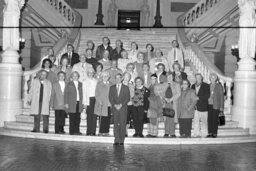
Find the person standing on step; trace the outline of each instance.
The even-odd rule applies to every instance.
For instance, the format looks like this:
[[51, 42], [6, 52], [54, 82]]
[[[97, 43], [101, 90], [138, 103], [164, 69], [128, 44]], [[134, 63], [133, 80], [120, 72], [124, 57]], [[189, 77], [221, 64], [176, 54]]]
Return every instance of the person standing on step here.
[[182, 89], [180, 98], [178, 100], [177, 114], [179, 123], [180, 137], [183, 138], [187, 138], [191, 137], [192, 121], [193, 117], [194, 119], [195, 106], [197, 102], [198, 98], [196, 95], [195, 90], [190, 89], [190, 84], [189, 80], [185, 79], [181, 81], [181, 89]]
[[103, 55], [106, 50], [109, 52], [109, 58], [110, 60], [113, 52], [112, 46], [111, 48], [110, 43], [110, 39], [107, 37], [103, 37], [102, 40], [102, 44], [97, 47], [96, 54], [96, 58], [98, 61], [104, 58], [102, 57], [105, 55]]
[[72, 135], [82, 135], [82, 133], [80, 131], [81, 111], [82, 113], [83, 107], [82, 103], [83, 101], [83, 95], [82, 84], [79, 80], [79, 74], [77, 71], [73, 71], [71, 75], [72, 81], [69, 82], [66, 86], [64, 93], [64, 97], [65, 109], [66, 111], [69, 115], [69, 134]]
[[144, 137], [143, 133], [144, 119], [144, 113], [147, 112], [149, 105], [148, 98], [150, 94], [149, 90], [145, 87], [143, 86], [144, 84], [144, 82], [142, 78], [141, 77], [137, 77], [135, 80], [135, 86], [134, 95], [132, 99], [133, 105], [133, 120], [135, 131], [135, 135], [134, 133], [133, 137]]
[[164, 88], [164, 95], [165, 101], [164, 108], [172, 108], [175, 112], [174, 117], [172, 117], [164, 116], [165, 124], [165, 132], [164, 137], [166, 138], [170, 136], [171, 138], [175, 138], [176, 137], [175, 133], [175, 129], [177, 122], [178, 124], [177, 113], [177, 108], [178, 98], [180, 97], [181, 93], [181, 91], [180, 84], [177, 83], [173, 81], [173, 78], [171, 73], [169, 73], [167, 77], [167, 82], [163, 84]]
[[137, 43], [136, 42], [132, 42], [131, 44], [131, 48], [128, 52], [128, 59], [129, 59], [133, 62], [135, 62], [137, 60], [138, 48], [139, 48]]
[[80, 77], [79, 76], [79, 81], [82, 82], [87, 78], [87, 71], [89, 68], [93, 68], [94, 67], [90, 64], [86, 62], [86, 56], [85, 54], [81, 54], [79, 60], [80, 58], [80, 62], [74, 65], [72, 69], [72, 73], [73, 72], [75, 71], [79, 73]]
[[103, 54], [103, 58], [101, 60], [97, 61], [103, 65], [103, 71], [107, 70], [107, 69], [111, 68], [112, 63], [111, 62], [109, 59], [110, 55], [110, 52], [108, 50], [104, 50]]
[[40, 70], [38, 74], [38, 78], [32, 81], [32, 84], [29, 93], [28, 98], [28, 102], [31, 106], [30, 112], [34, 117], [34, 127], [32, 131], [33, 132], [40, 132], [40, 123], [41, 115], [43, 118], [43, 130], [44, 134], [49, 132], [48, 126], [49, 127], [50, 100], [51, 97], [52, 85], [50, 81], [46, 79], [48, 72], [44, 70]]
[[172, 43], [172, 48], [168, 53], [167, 59], [169, 66], [171, 72], [173, 72], [173, 64], [175, 63], [179, 63], [181, 67], [181, 68], [183, 71], [185, 66], [184, 61], [184, 55], [182, 50], [179, 46], [179, 44], [177, 40], [173, 40]]
[[197, 102], [196, 107], [194, 118], [194, 136], [197, 137], [206, 137], [208, 132], [208, 100], [210, 96], [210, 88], [208, 83], [203, 82], [203, 77], [200, 73], [196, 73], [198, 74], [195, 74], [196, 82], [197, 83], [193, 84], [191, 88], [195, 90], [198, 97], [199, 98]]
[[172, 67], [173, 69], [172, 76], [173, 74], [173, 81], [178, 83], [181, 84], [182, 80], [186, 80], [187, 79], [187, 75], [186, 73], [182, 71], [181, 66], [179, 63], [174, 63]]
[[116, 77], [116, 84], [110, 87], [109, 96], [109, 100], [111, 104], [112, 108], [111, 109], [112, 113], [114, 116], [114, 135], [115, 139], [114, 141], [114, 145], [123, 145], [124, 143], [126, 131], [127, 110], [127, 105], [130, 100], [130, 94], [129, 89], [126, 85], [122, 84], [122, 76], [121, 74], [117, 74]]
[[215, 73], [211, 73], [210, 76], [210, 93], [211, 91], [210, 97], [208, 100], [209, 105], [208, 108], [208, 137], [216, 138], [217, 137], [218, 127], [218, 122], [219, 114], [224, 111], [224, 96], [223, 87], [218, 81], [218, 77]]
[[98, 116], [99, 116], [99, 136], [108, 136], [109, 134], [110, 122], [111, 112], [110, 103], [108, 97], [109, 91], [111, 84], [109, 81], [110, 75], [108, 72], [104, 71], [102, 74], [102, 80], [97, 82], [95, 93], [95, 98], [96, 100], [94, 109], [94, 113]]
[[122, 58], [121, 54], [125, 49], [123, 47], [123, 42], [120, 40], [116, 40], [116, 47], [113, 51], [113, 55], [111, 56], [110, 60], [117, 60], [118, 62], [118, 59]]
[[87, 120], [87, 132], [86, 134], [91, 136], [95, 136], [96, 134], [97, 117], [94, 113], [95, 101], [95, 92], [97, 83], [97, 79], [95, 78], [94, 77], [94, 71], [92, 68], [87, 70], [87, 78], [82, 82], [83, 86], [83, 105], [85, 110], [86, 108]]
[[74, 52], [74, 48], [72, 44], [68, 44], [67, 47], [67, 53], [65, 53], [62, 55], [60, 60], [58, 61], [61, 61], [63, 57], [67, 57], [69, 60], [69, 64], [72, 68], [74, 65], [74, 64], [79, 63], [79, 58], [80, 58], [78, 54]]
[[116, 60], [112, 60], [111, 63], [111, 67], [108, 69], [104, 71], [109, 72], [110, 76], [110, 80], [109, 81], [113, 84], [117, 83], [116, 82], [115, 78], [116, 74], [121, 73], [122, 74], [123, 73], [121, 69], [119, 69], [117, 65], [117, 61]]
[[50, 105], [55, 111], [55, 133], [58, 134], [63, 134], [65, 133], [64, 129], [65, 123], [65, 116], [66, 116], [64, 100], [64, 94], [66, 86], [65, 77], [66, 79], [66, 73], [62, 71], [61, 71], [57, 73], [58, 77], [58, 82], [54, 83], [52, 89]]

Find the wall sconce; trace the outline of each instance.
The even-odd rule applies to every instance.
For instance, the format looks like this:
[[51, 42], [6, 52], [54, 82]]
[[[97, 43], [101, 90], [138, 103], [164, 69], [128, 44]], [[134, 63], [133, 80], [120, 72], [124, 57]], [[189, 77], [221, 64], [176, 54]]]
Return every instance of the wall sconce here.
[[240, 60], [239, 55], [239, 49], [238, 45], [232, 45], [231, 48], [231, 54], [237, 58], [237, 62]]

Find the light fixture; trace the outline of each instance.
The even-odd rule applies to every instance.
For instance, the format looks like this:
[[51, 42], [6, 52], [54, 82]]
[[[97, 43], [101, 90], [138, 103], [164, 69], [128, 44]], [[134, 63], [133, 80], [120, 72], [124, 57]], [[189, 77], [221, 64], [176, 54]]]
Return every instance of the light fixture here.
[[239, 55], [239, 47], [236, 43], [236, 45], [231, 45], [231, 54], [237, 58], [237, 62], [240, 60]]

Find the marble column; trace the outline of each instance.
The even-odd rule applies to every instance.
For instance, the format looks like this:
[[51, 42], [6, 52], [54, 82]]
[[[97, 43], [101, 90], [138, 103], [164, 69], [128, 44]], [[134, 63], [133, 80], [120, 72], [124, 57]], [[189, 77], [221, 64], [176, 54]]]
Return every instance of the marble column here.
[[99, 0], [98, 9], [98, 13], [96, 15], [97, 19], [95, 25], [104, 25], [103, 20], [104, 15], [102, 13], [102, 0]]
[[256, 36], [256, 30], [248, 27], [256, 27], [256, 15], [255, 11], [256, 7], [256, 3], [255, 0], [238, 0], [239, 7], [240, 11], [240, 15], [239, 24], [241, 28], [239, 29], [240, 33], [239, 40], [239, 57], [241, 58], [238, 64], [238, 69], [235, 73], [234, 82], [234, 103], [232, 109], [232, 120], [239, 122], [239, 127], [245, 128], [249, 128], [251, 134], [256, 134], [256, 74], [255, 67], [256, 63], [254, 59], [255, 52]]
[[3, 13], [4, 18], [3, 27], [3, 49], [4, 51], [2, 55], [2, 61], [0, 64], [0, 123], [1, 128], [5, 121], [15, 121], [15, 115], [22, 114], [21, 84], [22, 86], [22, 67], [19, 63], [19, 56], [18, 52], [19, 48], [19, 39], [20, 37], [19, 32], [19, 28], [20, 10], [24, 4], [24, 0], [5, 0], [5, 7]]
[[156, 9], [156, 16], [154, 17], [155, 21], [155, 22], [153, 26], [153, 27], [158, 28], [164, 27], [163, 26], [161, 22], [162, 16], [160, 14], [160, 0], [157, 0]]

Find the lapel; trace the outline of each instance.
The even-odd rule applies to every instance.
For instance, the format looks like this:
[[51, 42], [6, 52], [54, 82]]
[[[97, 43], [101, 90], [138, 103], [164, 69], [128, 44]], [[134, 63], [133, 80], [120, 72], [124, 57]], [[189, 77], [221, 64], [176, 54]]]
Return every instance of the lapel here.
[[58, 84], [57, 84], [59, 92], [61, 93], [59, 94], [64, 94], [66, 87], [66, 82], [63, 83], [65, 83], [64, 92], [61, 91], [61, 87], [59, 82], [58, 80]]
[[[199, 89], [198, 94], [199, 95], [203, 93], [203, 86], [204, 86], [202, 82], [201, 85]], [[196, 85], [195, 84], [195, 86], [196, 86]]]

